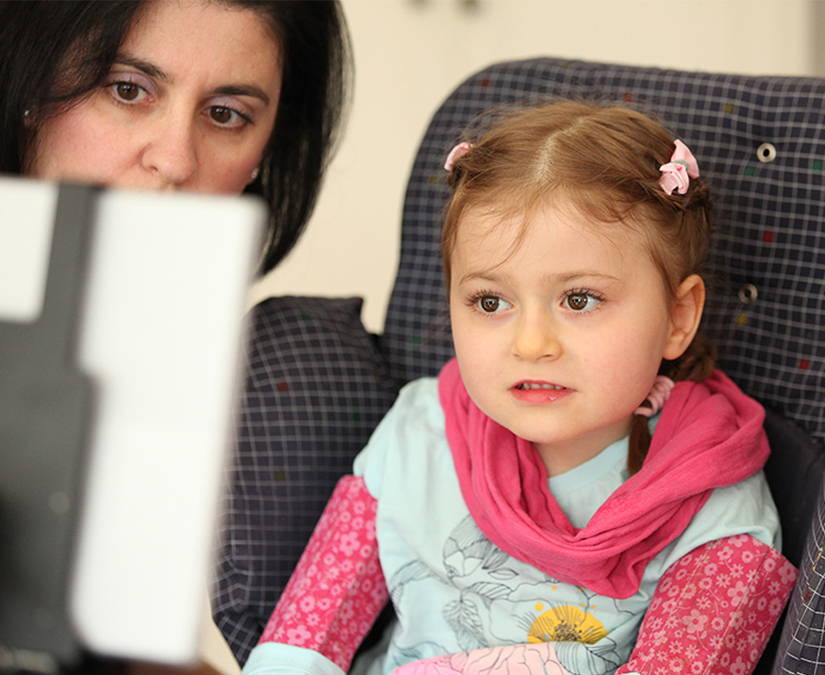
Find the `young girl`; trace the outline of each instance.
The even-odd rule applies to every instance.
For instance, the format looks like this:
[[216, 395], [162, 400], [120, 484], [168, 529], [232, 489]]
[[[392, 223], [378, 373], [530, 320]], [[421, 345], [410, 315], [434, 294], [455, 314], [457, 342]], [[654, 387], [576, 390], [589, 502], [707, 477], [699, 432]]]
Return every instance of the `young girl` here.
[[456, 356], [437, 376], [409, 383], [354, 464], [354, 476], [342, 479], [244, 672], [342, 673], [389, 593], [398, 617], [387, 643], [369, 666], [369, 672], [428, 673], [745, 673], [755, 665], [792, 586], [795, 570], [778, 554], [778, 518], [761, 470], [769, 451], [762, 427], [763, 409], [713, 366], [713, 352], [697, 333], [706, 294], [700, 270], [710, 242], [709, 195], [691, 151], [653, 121], [632, 110], [559, 102], [506, 115], [477, 142], [457, 145], [446, 161], [453, 193], [446, 212], [442, 244]]

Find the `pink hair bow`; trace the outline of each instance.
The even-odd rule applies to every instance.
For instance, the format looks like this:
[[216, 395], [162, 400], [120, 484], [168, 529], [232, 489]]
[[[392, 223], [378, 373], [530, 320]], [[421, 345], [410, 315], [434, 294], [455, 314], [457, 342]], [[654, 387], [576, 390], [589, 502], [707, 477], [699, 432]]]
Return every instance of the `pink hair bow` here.
[[650, 392], [641, 406], [634, 411], [634, 414], [650, 417], [656, 414], [662, 407], [670, 395], [674, 387], [674, 383], [670, 378], [659, 375], [655, 379]]
[[662, 175], [658, 183], [669, 196], [676, 190], [680, 194], [685, 194], [689, 188], [690, 178], [698, 178], [700, 174], [697, 161], [688, 147], [681, 141], [677, 139], [674, 143], [676, 147], [669, 162], [658, 167]]
[[463, 142], [454, 146], [448, 155], [445, 161], [444, 168], [448, 172], [453, 170], [455, 163], [471, 149], [472, 145], [467, 142]]

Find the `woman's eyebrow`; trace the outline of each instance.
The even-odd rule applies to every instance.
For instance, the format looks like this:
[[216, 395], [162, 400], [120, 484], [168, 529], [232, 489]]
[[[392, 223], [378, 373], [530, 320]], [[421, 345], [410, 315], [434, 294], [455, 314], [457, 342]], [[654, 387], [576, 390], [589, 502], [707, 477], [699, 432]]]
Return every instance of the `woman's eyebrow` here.
[[129, 66], [137, 69], [152, 77], [166, 81], [170, 81], [169, 76], [162, 69], [148, 61], [132, 56], [127, 53], [119, 53], [113, 63]]
[[239, 96], [248, 96], [257, 98], [267, 105], [270, 103], [270, 98], [263, 90], [256, 86], [244, 84], [226, 85], [218, 87], [213, 91], [217, 94]]
[[[171, 83], [172, 79], [169, 75], [156, 65], [148, 61], [133, 56], [127, 53], [119, 53], [114, 62], [121, 65], [132, 67], [152, 77]], [[219, 86], [212, 91], [217, 95], [247, 96], [257, 98], [262, 101], [265, 105], [269, 105], [271, 100], [269, 95], [264, 92], [261, 88], [251, 84], [230, 84]]]

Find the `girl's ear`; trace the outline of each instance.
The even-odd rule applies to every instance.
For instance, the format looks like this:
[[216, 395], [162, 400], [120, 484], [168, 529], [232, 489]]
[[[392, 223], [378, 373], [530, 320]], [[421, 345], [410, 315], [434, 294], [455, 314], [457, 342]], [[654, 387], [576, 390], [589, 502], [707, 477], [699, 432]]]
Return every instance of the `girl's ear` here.
[[698, 328], [702, 315], [706, 294], [704, 280], [698, 274], [692, 274], [685, 278], [677, 288], [670, 309], [669, 333], [663, 354], [663, 358], [672, 360], [681, 356], [690, 344]]

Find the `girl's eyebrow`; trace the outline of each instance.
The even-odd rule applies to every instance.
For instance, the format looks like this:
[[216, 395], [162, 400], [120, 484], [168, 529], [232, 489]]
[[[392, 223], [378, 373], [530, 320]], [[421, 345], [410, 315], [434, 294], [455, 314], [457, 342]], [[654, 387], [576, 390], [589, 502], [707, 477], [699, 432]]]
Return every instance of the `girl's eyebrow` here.
[[471, 281], [494, 282], [499, 282], [499, 277], [491, 270], [484, 270], [482, 271], [477, 271], [469, 272], [461, 277], [458, 282], [459, 286], [467, 282]]
[[[585, 270], [578, 270], [562, 273], [549, 273], [542, 276], [542, 281], [549, 283], [568, 283], [574, 280], [582, 278], [595, 278], [613, 281], [622, 281], [618, 277], [597, 271]], [[509, 277], [507, 274], [497, 275], [494, 270], [486, 270], [478, 272], [471, 272], [461, 277], [458, 283], [460, 285], [472, 280], [482, 281], [497, 282], [501, 280], [508, 281]]]
[[576, 271], [563, 274], [553, 274], [547, 275], [547, 279], [552, 279], [563, 283], [567, 283], [579, 278], [594, 278], [605, 279], [615, 281], [621, 281], [618, 277], [600, 272], [584, 270], [582, 271]]
[[[167, 82], [172, 82], [172, 78], [160, 68], [151, 62], [133, 56], [127, 53], [120, 52], [117, 56], [114, 63], [135, 68], [149, 76]], [[213, 89], [213, 94], [237, 96], [247, 96], [260, 99], [267, 106], [270, 102], [270, 97], [261, 88], [251, 84], [226, 84]]]

